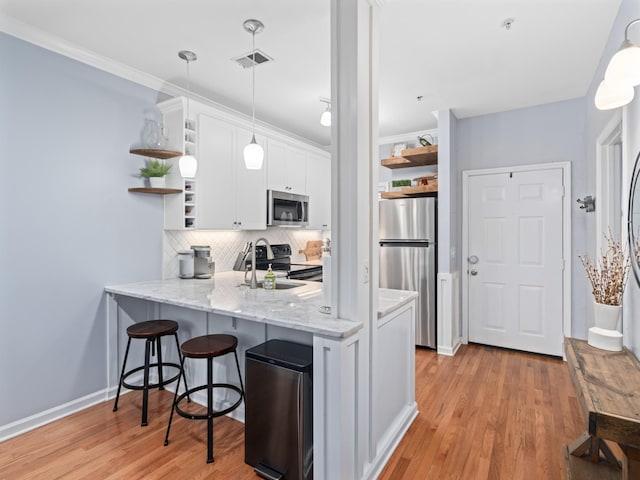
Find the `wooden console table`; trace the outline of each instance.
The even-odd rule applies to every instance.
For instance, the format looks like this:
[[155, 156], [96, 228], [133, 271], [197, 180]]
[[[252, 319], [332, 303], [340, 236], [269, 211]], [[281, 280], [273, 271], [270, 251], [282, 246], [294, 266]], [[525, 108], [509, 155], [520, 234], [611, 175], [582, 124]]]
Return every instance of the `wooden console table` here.
[[[587, 421], [587, 431], [570, 445], [564, 448], [568, 480], [607, 479], [640, 479], [640, 364], [633, 354], [625, 348], [620, 352], [609, 352], [589, 346], [585, 341], [565, 337], [565, 350], [570, 374], [582, 412]], [[604, 440], [616, 442], [623, 452], [622, 462], [619, 462]]]

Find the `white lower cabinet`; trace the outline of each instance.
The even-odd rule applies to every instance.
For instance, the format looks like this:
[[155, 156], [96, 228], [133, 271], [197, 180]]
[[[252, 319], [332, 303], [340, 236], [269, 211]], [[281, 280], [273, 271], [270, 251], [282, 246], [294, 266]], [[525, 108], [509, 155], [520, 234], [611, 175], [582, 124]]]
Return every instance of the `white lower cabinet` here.
[[309, 197], [309, 220], [308, 229], [326, 230], [330, 229], [331, 211], [331, 162], [329, 158], [307, 152], [306, 173], [307, 179], [306, 183], [307, 187], [307, 194]]
[[[251, 131], [231, 124], [224, 120], [202, 114], [198, 118], [198, 136], [199, 140], [198, 157], [198, 169], [197, 224], [199, 229], [248, 229], [253, 230], [266, 229], [266, 176], [265, 169], [255, 170], [246, 170], [243, 159], [243, 149], [251, 140]], [[265, 138], [257, 135], [255, 140], [265, 148]]]

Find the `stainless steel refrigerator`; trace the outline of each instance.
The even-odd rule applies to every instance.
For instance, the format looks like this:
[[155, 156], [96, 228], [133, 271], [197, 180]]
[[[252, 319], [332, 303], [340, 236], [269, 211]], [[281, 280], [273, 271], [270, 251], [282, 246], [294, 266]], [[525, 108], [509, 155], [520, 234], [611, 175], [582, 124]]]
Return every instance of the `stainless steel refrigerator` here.
[[386, 288], [418, 291], [420, 296], [418, 302], [418, 320], [416, 324], [416, 345], [436, 348], [436, 276], [437, 272], [436, 209], [437, 199], [433, 197], [420, 197], [379, 201], [380, 277], [379, 287]]

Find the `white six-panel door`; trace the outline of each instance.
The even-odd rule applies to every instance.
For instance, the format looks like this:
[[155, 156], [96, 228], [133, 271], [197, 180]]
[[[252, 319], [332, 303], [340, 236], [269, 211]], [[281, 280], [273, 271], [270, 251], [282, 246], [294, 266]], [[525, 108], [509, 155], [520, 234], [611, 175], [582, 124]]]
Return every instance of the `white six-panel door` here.
[[550, 168], [542, 170], [520, 171], [470, 176], [468, 182], [467, 285], [469, 341], [509, 348], [553, 355], [562, 355], [563, 325], [563, 168]]

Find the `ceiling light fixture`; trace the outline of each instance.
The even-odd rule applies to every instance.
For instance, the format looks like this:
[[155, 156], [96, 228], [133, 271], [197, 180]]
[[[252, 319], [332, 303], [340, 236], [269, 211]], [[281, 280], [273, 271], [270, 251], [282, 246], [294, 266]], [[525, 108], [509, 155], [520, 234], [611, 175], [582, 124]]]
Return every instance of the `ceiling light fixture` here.
[[[196, 176], [197, 168], [197, 159], [192, 155], [187, 152], [185, 147], [184, 155], [181, 156], [179, 160], [179, 168], [181, 176], [185, 178], [192, 178]], [[182, 50], [177, 54], [180, 58], [186, 61], [187, 67], [187, 105], [185, 121], [185, 128], [190, 127], [190, 112], [189, 108], [190, 104], [190, 83], [189, 62], [197, 60], [197, 56], [193, 51]]]
[[248, 19], [243, 24], [244, 29], [252, 35], [253, 44], [252, 45], [252, 55], [253, 65], [251, 66], [252, 72], [252, 139], [250, 143], [244, 147], [243, 155], [246, 168], [257, 170], [262, 168], [264, 156], [264, 149], [256, 142], [255, 135], [255, 70], [256, 66], [255, 59], [255, 35], [264, 29], [264, 24], [258, 20], [252, 19]]
[[625, 29], [625, 37], [620, 48], [614, 55], [610, 61], [605, 72], [604, 80], [600, 84], [595, 95], [595, 104], [597, 109], [606, 110], [620, 107], [632, 102], [634, 95], [634, 87], [640, 84], [640, 47], [629, 40], [628, 35], [629, 28], [634, 24], [640, 22], [640, 19], [635, 19], [628, 24]]
[[327, 127], [331, 126], [331, 101], [327, 99], [320, 98], [320, 102], [326, 103], [326, 108], [324, 112], [322, 114], [320, 120], [320, 124], [323, 126]]

